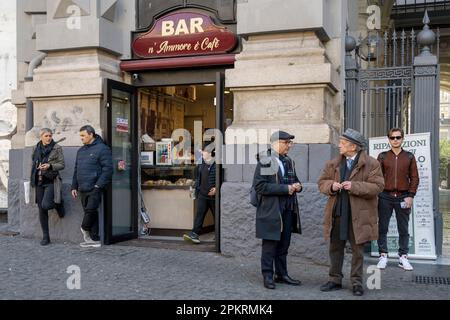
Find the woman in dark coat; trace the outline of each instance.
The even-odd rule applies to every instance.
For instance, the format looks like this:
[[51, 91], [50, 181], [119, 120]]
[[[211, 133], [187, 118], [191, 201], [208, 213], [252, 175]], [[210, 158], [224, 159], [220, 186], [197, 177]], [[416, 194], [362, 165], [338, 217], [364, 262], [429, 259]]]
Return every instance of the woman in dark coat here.
[[64, 217], [64, 208], [62, 204], [61, 193], [61, 180], [59, 176], [59, 171], [63, 170], [65, 166], [64, 157], [62, 147], [53, 140], [53, 135], [52, 130], [45, 128], [40, 131], [40, 141], [33, 150], [31, 177], [31, 186], [35, 188], [36, 192], [36, 200], [39, 210], [39, 218], [43, 234], [43, 239], [40, 244], [44, 246], [50, 243], [48, 219], [48, 210], [56, 209], [60, 218]]

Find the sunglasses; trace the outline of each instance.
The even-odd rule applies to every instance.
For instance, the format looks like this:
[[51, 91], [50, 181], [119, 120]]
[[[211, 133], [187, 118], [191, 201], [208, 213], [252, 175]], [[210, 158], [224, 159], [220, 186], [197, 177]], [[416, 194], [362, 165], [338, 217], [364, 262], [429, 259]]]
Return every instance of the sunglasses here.
[[293, 141], [283, 141], [282, 139], [281, 143], [291, 145], [293, 145]]
[[401, 140], [404, 138], [401, 136], [393, 136], [388, 138], [393, 141], [394, 140]]

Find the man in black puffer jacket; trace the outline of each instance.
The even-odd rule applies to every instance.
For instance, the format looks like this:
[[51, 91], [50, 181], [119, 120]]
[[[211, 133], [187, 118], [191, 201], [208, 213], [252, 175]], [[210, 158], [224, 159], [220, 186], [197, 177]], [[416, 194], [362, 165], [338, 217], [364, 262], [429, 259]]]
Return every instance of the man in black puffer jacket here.
[[112, 179], [113, 168], [112, 163], [112, 156], [110, 148], [106, 145], [100, 136], [96, 135], [94, 128], [90, 126], [85, 126], [80, 129], [80, 136], [84, 146], [80, 148], [77, 154], [72, 185], [72, 196], [77, 199], [79, 191], [85, 215], [82, 223], [81, 230], [85, 241], [79, 245], [82, 247], [100, 247], [101, 245], [98, 233], [98, 209], [102, 199], [103, 192], [108, 186]]
[[202, 151], [202, 162], [196, 169], [195, 197], [197, 200], [197, 210], [193, 228], [190, 233], [183, 236], [184, 240], [189, 241], [195, 244], [199, 244], [200, 242], [199, 235], [202, 230], [202, 227], [207, 213], [210, 209], [214, 219], [215, 215], [216, 178], [215, 146], [214, 142], [205, 145]]

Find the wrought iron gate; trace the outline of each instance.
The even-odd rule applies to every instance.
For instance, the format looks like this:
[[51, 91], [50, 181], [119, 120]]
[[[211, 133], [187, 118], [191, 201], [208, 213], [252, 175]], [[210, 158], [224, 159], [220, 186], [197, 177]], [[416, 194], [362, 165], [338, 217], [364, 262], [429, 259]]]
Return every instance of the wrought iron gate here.
[[435, 221], [436, 245], [436, 251], [439, 256], [442, 252], [442, 216], [439, 211], [439, 174], [439, 126], [440, 122], [439, 87], [439, 29], [434, 32], [428, 26], [430, 21], [426, 10], [422, 29], [419, 33], [415, 31], [395, 30], [384, 33], [382, 38], [379, 34], [370, 35], [365, 39], [359, 39], [358, 45], [353, 37], [347, 35], [345, 43], [346, 54], [345, 65], [345, 84], [344, 129], [353, 128], [364, 134], [366, 138], [385, 135], [388, 129], [395, 127], [403, 128], [406, 133], [431, 133], [431, 160], [433, 200], [433, 209]]
[[[346, 37], [346, 81], [344, 122], [345, 128], [352, 128], [360, 131], [367, 137], [384, 136], [389, 128], [398, 127], [403, 128], [406, 133], [413, 133], [414, 99], [414, 62], [416, 57], [422, 54], [425, 50], [433, 51], [433, 45], [429, 45], [430, 39], [424, 39], [422, 34], [425, 30], [430, 31], [428, 25], [429, 21], [427, 14], [424, 20], [424, 30], [418, 34], [415, 30], [399, 30], [385, 31], [383, 35], [378, 32], [368, 35], [364, 40], [360, 37], [357, 45], [356, 40], [349, 36]], [[436, 51], [438, 56], [439, 40], [439, 30], [437, 30], [437, 40]]]

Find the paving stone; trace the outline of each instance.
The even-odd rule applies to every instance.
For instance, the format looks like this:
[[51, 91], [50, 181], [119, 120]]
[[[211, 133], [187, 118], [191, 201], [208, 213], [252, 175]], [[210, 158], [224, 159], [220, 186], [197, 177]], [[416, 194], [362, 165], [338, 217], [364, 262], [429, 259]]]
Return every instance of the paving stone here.
[[[303, 280], [303, 286], [297, 287], [278, 285], [276, 290], [267, 290], [262, 285], [259, 261], [258, 257], [233, 258], [214, 253], [116, 245], [103, 247], [99, 249], [83, 249], [76, 245], [62, 242], [53, 243], [47, 247], [41, 247], [38, 240], [15, 237], [0, 236], [0, 299], [11, 299], [16, 300], [27, 299], [86, 300], [113, 299], [202, 300], [230, 300], [253, 299], [257, 300], [348, 299], [355, 299], [350, 290], [349, 278], [350, 256], [346, 257], [344, 268], [344, 285], [347, 289], [330, 293], [322, 293], [319, 289], [320, 285], [327, 281], [328, 268], [297, 257], [288, 257], [289, 270], [292, 277]], [[412, 281], [414, 274], [450, 274], [450, 267], [418, 264], [414, 272], [405, 272], [396, 266], [396, 261], [392, 261], [387, 269], [381, 272], [381, 290], [366, 290], [366, 294], [360, 299], [449, 299], [450, 286], [417, 284]], [[68, 277], [67, 268], [73, 265], [79, 266], [81, 271], [81, 290], [69, 290], [66, 284]], [[366, 259], [366, 267], [377, 261], [373, 259]]]

